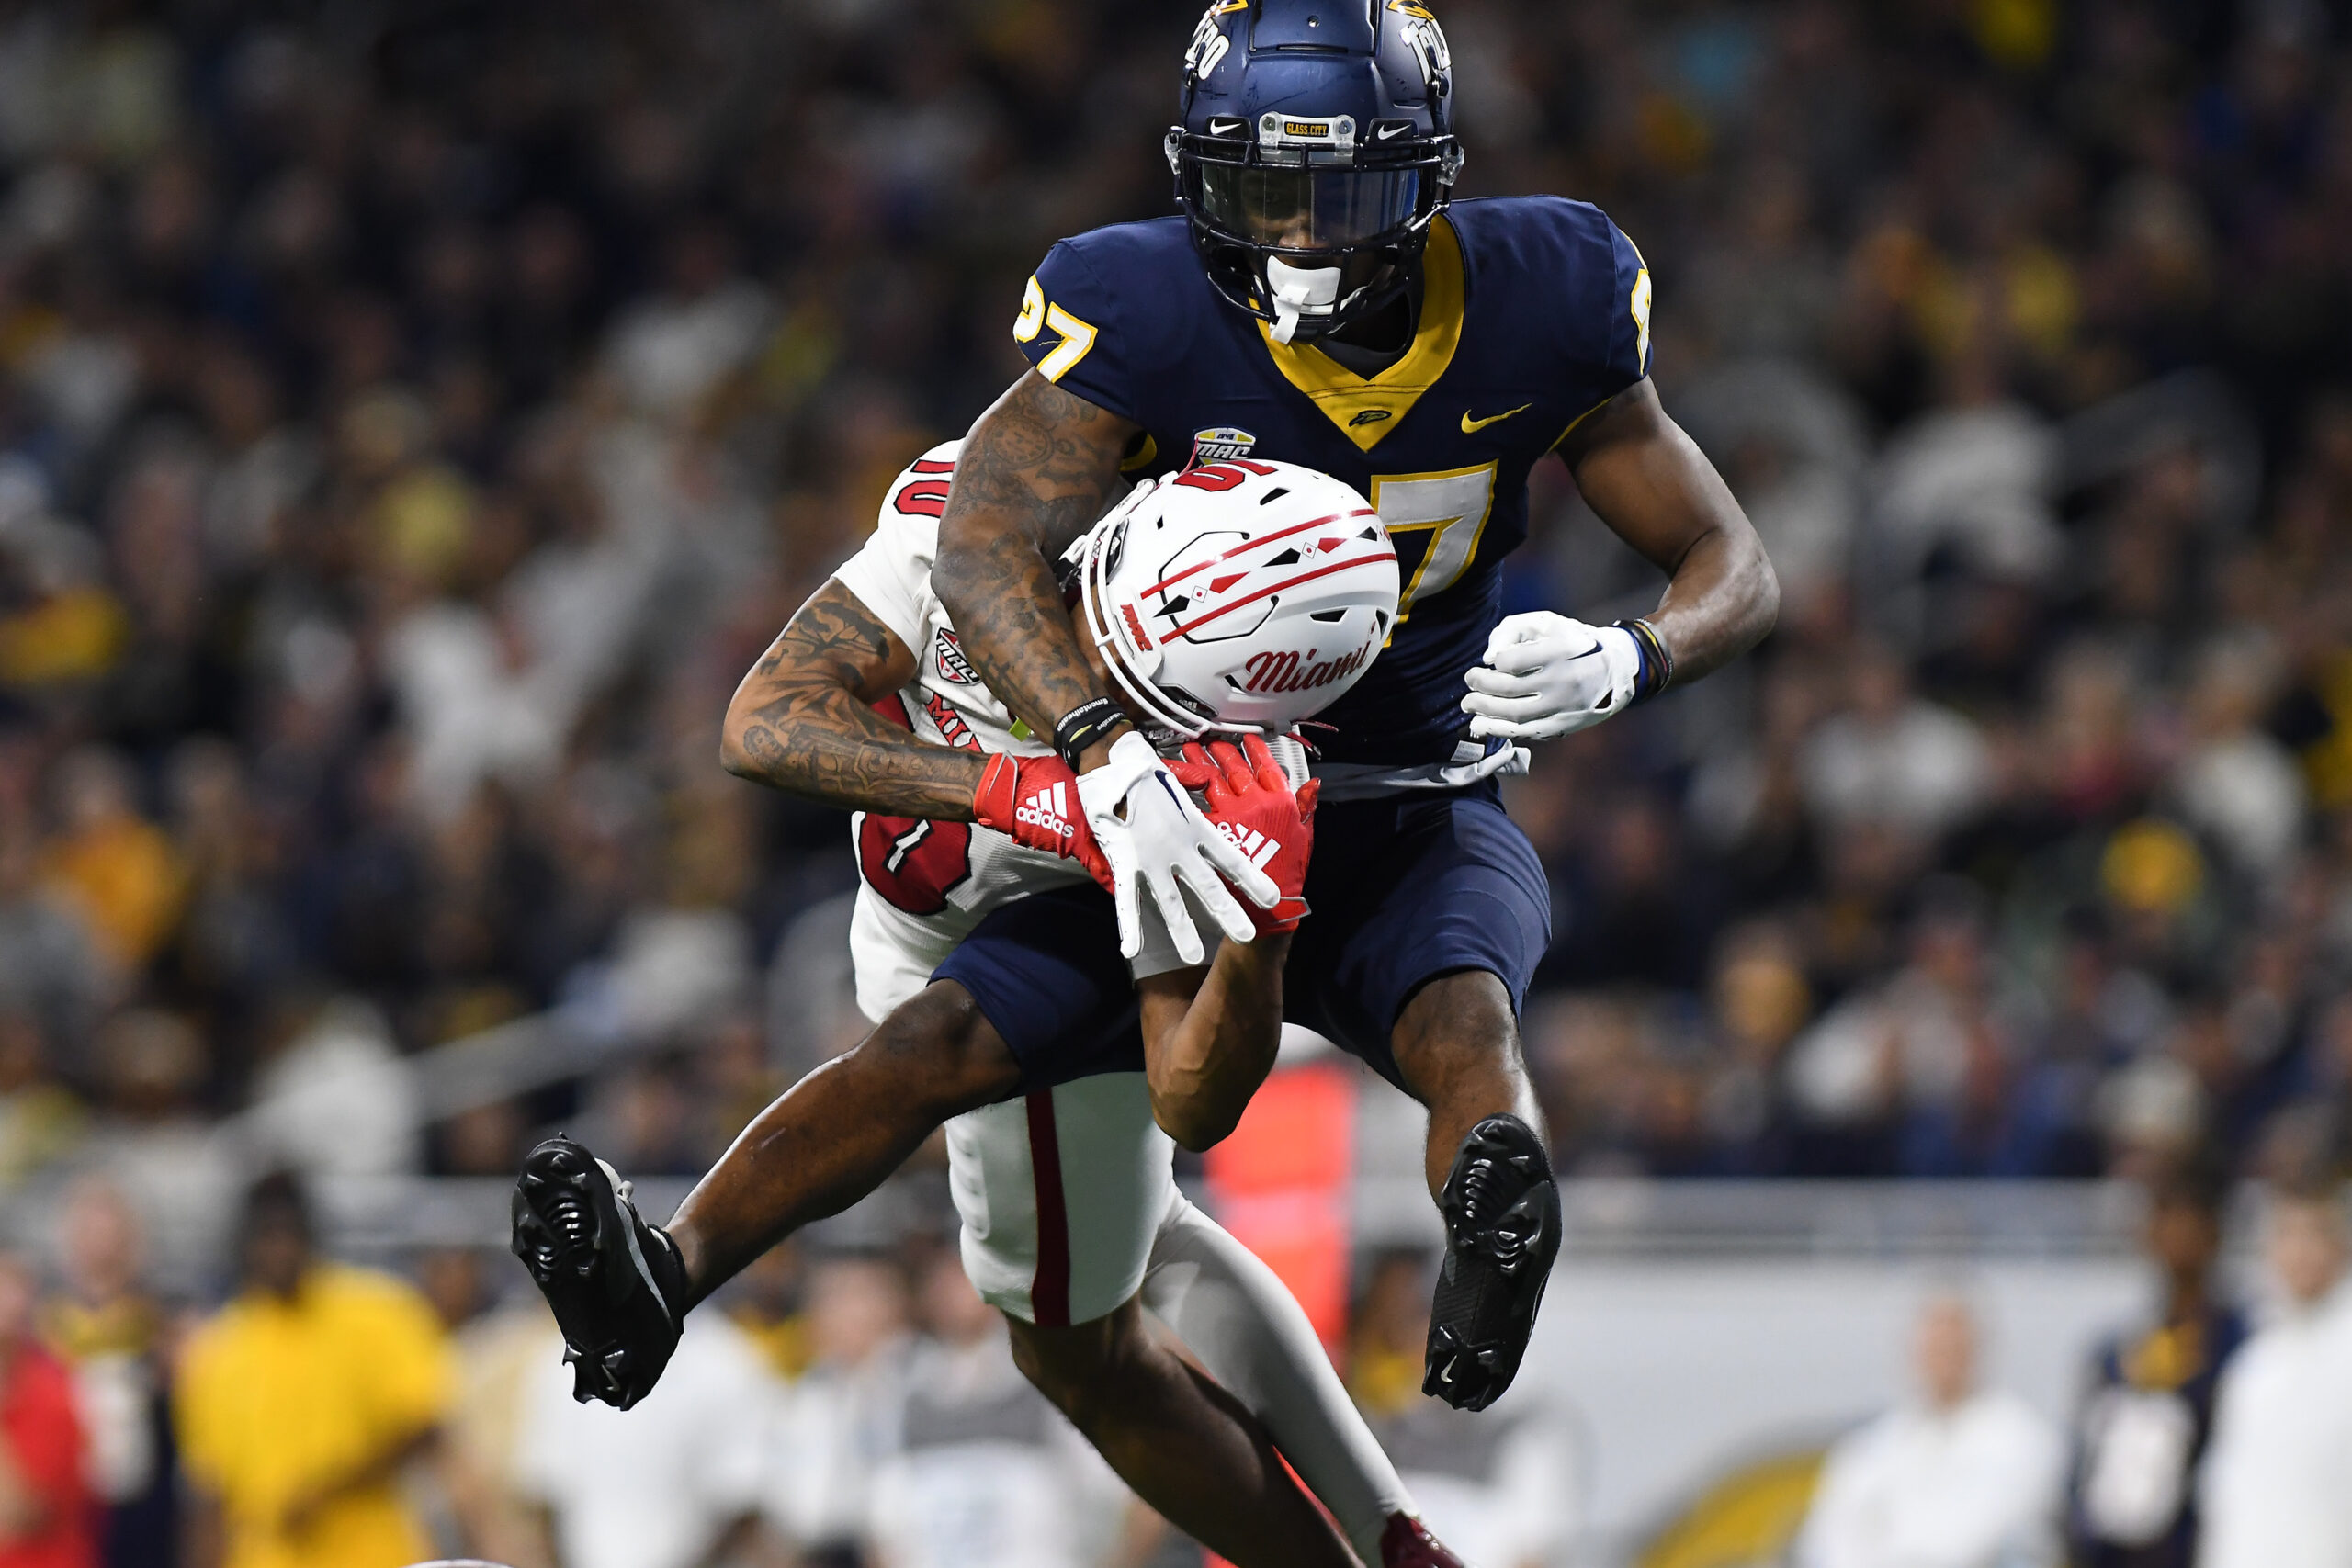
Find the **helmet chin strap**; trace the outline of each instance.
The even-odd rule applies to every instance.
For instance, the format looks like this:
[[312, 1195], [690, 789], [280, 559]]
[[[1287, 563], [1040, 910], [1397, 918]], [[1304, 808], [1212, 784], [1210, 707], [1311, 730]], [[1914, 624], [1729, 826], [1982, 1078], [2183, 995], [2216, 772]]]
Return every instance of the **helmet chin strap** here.
[[1338, 305], [1342, 269], [1336, 265], [1295, 267], [1271, 254], [1264, 261], [1267, 299], [1276, 316], [1270, 333], [1275, 342], [1287, 344], [1293, 341], [1304, 317], [1329, 318]]

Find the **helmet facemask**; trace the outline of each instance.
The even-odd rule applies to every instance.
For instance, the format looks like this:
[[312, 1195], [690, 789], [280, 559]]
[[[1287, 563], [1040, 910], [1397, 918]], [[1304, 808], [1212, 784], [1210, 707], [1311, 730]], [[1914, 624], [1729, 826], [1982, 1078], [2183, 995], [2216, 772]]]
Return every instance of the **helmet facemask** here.
[[[1351, 118], [1308, 121], [1268, 112], [1254, 128], [1236, 120], [1231, 136], [1208, 136], [1171, 128], [1165, 147], [1195, 240], [1216, 288], [1229, 302], [1267, 322], [1277, 343], [1313, 339], [1379, 310], [1409, 285], [1431, 222], [1447, 201], [1463, 160], [1459, 144], [1450, 136], [1359, 141]], [[1371, 128], [1377, 134], [1400, 122], [1382, 121]]]

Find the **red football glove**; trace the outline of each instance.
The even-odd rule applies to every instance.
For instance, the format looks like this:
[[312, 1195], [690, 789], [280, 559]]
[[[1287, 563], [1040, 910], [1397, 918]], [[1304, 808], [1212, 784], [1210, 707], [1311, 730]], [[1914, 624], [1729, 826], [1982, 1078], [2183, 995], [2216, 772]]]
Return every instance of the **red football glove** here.
[[1250, 734], [1238, 749], [1225, 740], [1188, 744], [1169, 770], [1189, 788], [1205, 791], [1204, 814], [1274, 880], [1283, 897], [1272, 909], [1261, 909], [1246, 899], [1240, 901], [1259, 934], [1294, 931], [1308, 909], [1301, 893], [1312, 850], [1314, 810], [1320, 782], [1310, 779], [1294, 794], [1283, 772], [1262, 739]]
[[1114, 890], [1113, 873], [1101, 852], [1079, 800], [1076, 775], [1057, 755], [1023, 756], [998, 752], [990, 760], [973, 798], [974, 819], [980, 825], [1002, 832], [1024, 847], [1076, 860], [1105, 890]]

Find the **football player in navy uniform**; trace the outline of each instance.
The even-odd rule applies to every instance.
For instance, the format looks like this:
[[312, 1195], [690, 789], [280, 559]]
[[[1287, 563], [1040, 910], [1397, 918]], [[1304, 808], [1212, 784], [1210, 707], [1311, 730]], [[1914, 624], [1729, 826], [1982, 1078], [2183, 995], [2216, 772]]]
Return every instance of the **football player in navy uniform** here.
[[[973, 426], [943, 495], [930, 582], [958, 637], [958, 678], [978, 675], [1023, 734], [1053, 738], [1118, 896], [1084, 885], [1027, 896], [990, 912], [884, 1027], [772, 1104], [662, 1234], [583, 1159], [572, 1174], [598, 1194], [598, 1223], [567, 1229], [517, 1206], [516, 1244], [542, 1280], [576, 1272], [582, 1344], [628, 1362], [599, 1395], [626, 1405], [659, 1375], [679, 1314], [783, 1234], [870, 1190], [945, 1118], [1091, 1072], [1086, 1053], [1137, 1032], [1134, 958], [1155, 911], [1186, 964], [1204, 960], [1194, 911], [1242, 943], [1253, 927], [1216, 872], [1235, 857], [1189, 798], [1072, 626], [1057, 563], [1132, 478], [1202, 461], [1233, 479], [1262, 457], [1323, 469], [1374, 501], [1404, 568], [1397, 623], [1367, 672], [1327, 708], [1308, 904], [1280, 978], [1287, 1014], [1350, 1049], [1431, 1110], [1427, 1172], [1450, 1234], [1431, 1314], [1425, 1388], [1464, 1409], [1488, 1405], [1515, 1376], [1559, 1241], [1559, 1200], [1517, 1039], [1517, 1012], [1549, 938], [1549, 894], [1533, 849], [1500, 809], [1495, 775], [1526, 765], [1525, 743], [1576, 732], [1736, 658], [1771, 626], [1779, 590], [1753, 531], [1713, 468], [1663, 412], [1649, 381], [1649, 276], [1634, 246], [1590, 206], [1551, 197], [1449, 202], [1462, 154], [1451, 130], [1451, 68], [1438, 24], [1418, 0], [1216, 0], [1186, 52], [1182, 123], [1168, 138], [1185, 216], [1100, 230], [1056, 246], [1026, 289], [1013, 334], [1034, 365]], [[865, 671], [888, 646], [866, 620], [832, 618], [823, 592], [796, 619], [798, 669], [829, 701], [778, 700], [802, 728], [758, 776], [796, 792], [892, 811], [972, 812], [969, 759], [881, 751], [836, 688], [873, 700]], [[1551, 613], [1500, 615], [1500, 561], [1525, 537], [1528, 471], [1556, 451], [1597, 514], [1671, 579], [1648, 617], [1600, 627]], [[1148, 623], [1120, 634], [1138, 655], [1187, 632], [1190, 576], [1153, 583]], [[1311, 683], [1363, 663], [1340, 647], [1250, 671], [1250, 680]], [[1237, 886], [1269, 908], [1278, 890], [1244, 864]], [[1397, 1561], [1442, 1561], [1414, 1541]]]
[[[1166, 138], [1183, 215], [1100, 229], [1055, 245], [1027, 286], [1013, 335], [1033, 367], [979, 418], [965, 443], [940, 527], [934, 581], [979, 674], [1035, 729], [1056, 736], [1105, 854], [1185, 942], [1184, 892], [1234, 941], [1250, 935], [1235, 899], [1209, 875], [1198, 822], [1170, 807], [1160, 760], [1091, 672], [1061, 609], [1055, 562], [1134, 475], [1193, 462], [1278, 458], [1329, 472], [1372, 499], [1397, 547], [1405, 584], [1399, 624], [1368, 674], [1324, 714], [1320, 836], [1284, 983], [1288, 1015], [1346, 1047], [1430, 1109], [1427, 1174], [1450, 1231], [1428, 1346], [1426, 1390], [1466, 1409], [1487, 1405], [1515, 1375], [1559, 1239], [1558, 1199], [1515, 1027], [1527, 984], [1549, 941], [1549, 897], [1538, 857], [1501, 808], [1493, 774], [1526, 764], [1522, 744], [1575, 732], [1719, 667], [1763, 637], [1777, 615], [1778, 584], [1752, 528], [1713, 468], [1663, 410], [1649, 379], [1651, 283], [1640, 252], [1593, 206], [1553, 197], [1449, 201], [1464, 153], [1453, 133], [1450, 61], [1438, 22], [1419, 0], [1217, 0], [1202, 18], [1184, 60], [1182, 121]], [[1596, 627], [1552, 612], [1502, 615], [1502, 559], [1526, 537], [1529, 470], [1557, 453], [1595, 513], [1670, 579], [1657, 609], [1642, 619]], [[1124, 1003], [1127, 983], [1105, 917], [1064, 899], [1071, 919], [1044, 930], [1035, 909], [980, 928], [938, 973], [964, 983], [1007, 1039], [1070, 1012], [1069, 995], [1028, 997], [1091, 951], [1105, 1009]], [[1182, 626], [1184, 584], [1170, 584], [1154, 621], [1159, 636]], [[1141, 936], [1123, 897], [1117, 942], [1132, 952]]]

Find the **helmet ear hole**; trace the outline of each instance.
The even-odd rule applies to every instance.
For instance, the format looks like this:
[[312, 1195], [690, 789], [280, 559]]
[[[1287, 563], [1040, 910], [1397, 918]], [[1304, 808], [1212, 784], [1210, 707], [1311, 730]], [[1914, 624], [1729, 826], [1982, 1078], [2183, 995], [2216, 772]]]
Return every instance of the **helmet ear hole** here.
[[1177, 706], [1202, 720], [1213, 724], [1217, 720], [1217, 713], [1212, 705], [1204, 702], [1181, 687], [1164, 686], [1160, 689], [1163, 695]]

